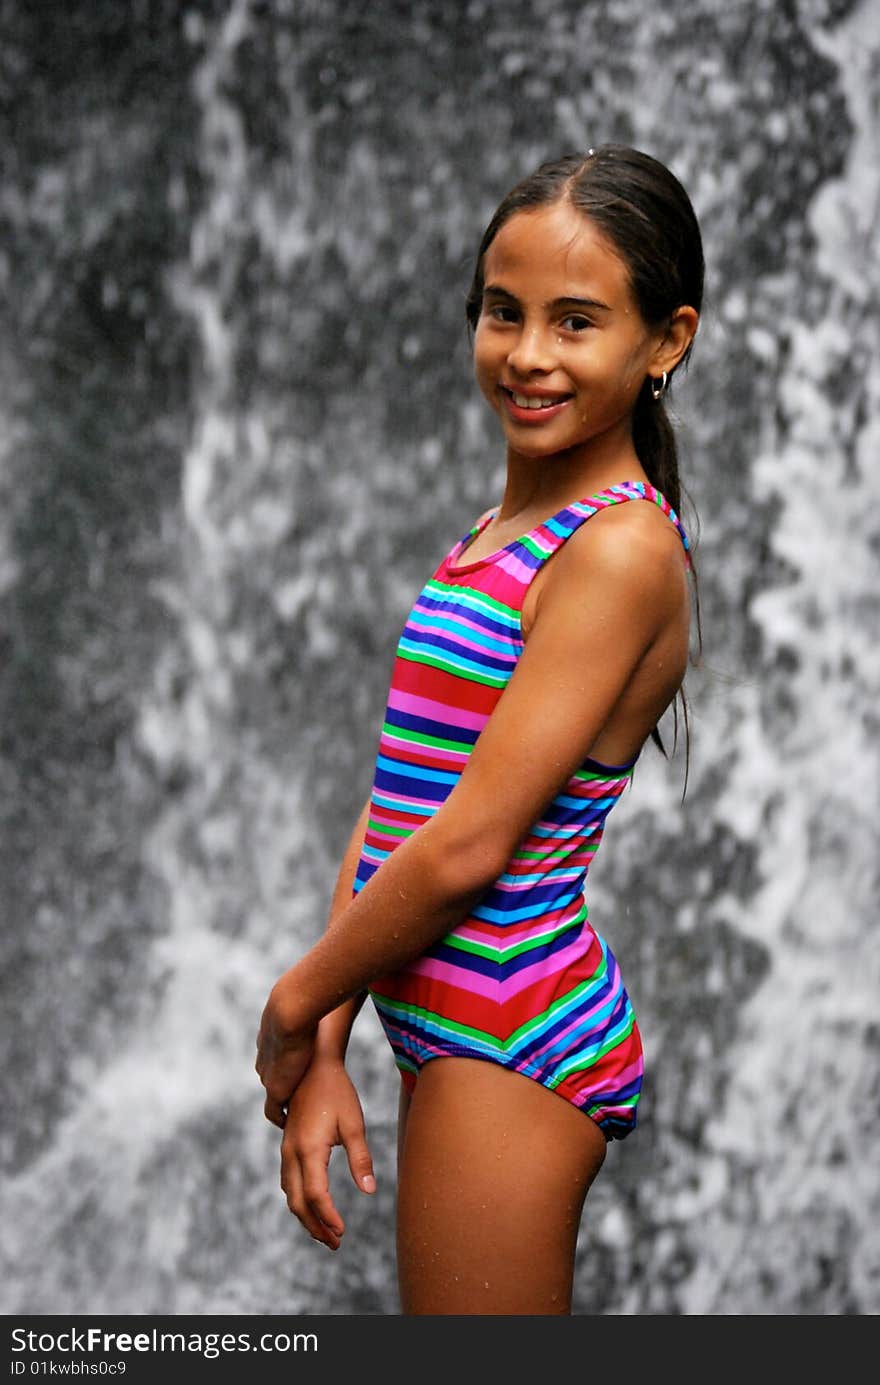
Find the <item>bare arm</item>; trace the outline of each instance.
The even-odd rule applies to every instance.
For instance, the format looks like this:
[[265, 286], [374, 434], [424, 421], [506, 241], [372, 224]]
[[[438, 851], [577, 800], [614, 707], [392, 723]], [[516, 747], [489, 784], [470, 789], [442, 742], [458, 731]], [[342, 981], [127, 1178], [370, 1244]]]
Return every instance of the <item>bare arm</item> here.
[[[395, 849], [356, 897], [334, 914], [323, 937], [277, 981], [266, 1006], [274, 1024], [291, 1037], [312, 1032], [326, 1014], [339, 1011], [374, 979], [413, 960], [468, 915], [502, 870], [521, 839], [586, 757], [633, 678], [665, 632], [678, 620], [687, 597], [681, 554], [667, 534], [639, 523], [625, 527], [594, 520], [582, 543], [567, 545], [544, 589], [523, 655], [451, 794], [435, 815]], [[270, 1101], [284, 1101], [283, 1085], [264, 1064], [263, 1078]]]
[[[365, 988], [357, 985], [342, 994], [293, 1035], [287, 1026], [277, 1024], [273, 1004], [279, 987], [277, 982], [262, 1013], [257, 1039], [256, 1070], [266, 1088], [265, 1115], [273, 1123], [284, 1129], [289, 1097], [302, 1080], [312, 1060], [318, 1057], [343, 1062], [353, 1024], [365, 998]], [[332, 928], [336, 920], [346, 912], [369, 814], [369, 799], [361, 812], [345, 851], [331, 901], [327, 927]]]
[[[366, 998], [366, 990], [362, 989], [325, 1015], [319, 1022], [315, 1043], [315, 1055], [344, 1059], [353, 1024]], [[329, 910], [327, 927], [331, 927], [351, 901], [354, 879], [363, 844], [371, 804], [369, 798], [361, 811], [342, 859]]]
[[[266, 1116], [284, 1129], [281, 1148], [281, 1184], [290, 1210], [313, 1238], [337, 1250], [346, 1225], [334, 1202], [329, 1185], [329, 1163], [334, 1146], [344, 1145], [352, 1178], [361, 1192], [372, 1193], [376, 1186], [360, 1100], [343, 1064], [352, 1026], [367, 994], [362, 990], [320, 1019], [308, 1065], [296, 1087], [289, 1092], [287, 1112], [266, 1097]], [[365, 834], [369, 811], [369, 799], [360, 813], [343, 856], [329, 910], [328, 927], [347, 906], [352, 896], [353, 882]]]

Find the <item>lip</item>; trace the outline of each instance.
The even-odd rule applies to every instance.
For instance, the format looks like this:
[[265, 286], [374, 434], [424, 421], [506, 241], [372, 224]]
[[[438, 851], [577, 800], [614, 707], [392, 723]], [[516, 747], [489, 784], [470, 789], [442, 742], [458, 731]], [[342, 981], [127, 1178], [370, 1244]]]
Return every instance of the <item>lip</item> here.
[[551, 421], [571, 402], [573, 395], [555, 396], [533, 388], [517, 388], [516, 393], [527, 398], [537, 398], [557, 401], [539, 409], [522, 407], [514, 403], [511, 388], [501, 385], [499, 390], [506, 412], [516, 422], [533, 426]]

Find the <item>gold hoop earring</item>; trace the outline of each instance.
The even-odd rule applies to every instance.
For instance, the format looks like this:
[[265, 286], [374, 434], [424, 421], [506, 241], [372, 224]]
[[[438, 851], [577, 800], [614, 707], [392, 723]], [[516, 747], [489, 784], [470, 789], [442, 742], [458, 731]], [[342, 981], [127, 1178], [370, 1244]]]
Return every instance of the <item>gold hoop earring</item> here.
[[659, 401], [667, 389], [668, 377], [667, 372], [663, 371], [660, 379], [651, 379], [651, 392], [652, 398], [655, 403]]

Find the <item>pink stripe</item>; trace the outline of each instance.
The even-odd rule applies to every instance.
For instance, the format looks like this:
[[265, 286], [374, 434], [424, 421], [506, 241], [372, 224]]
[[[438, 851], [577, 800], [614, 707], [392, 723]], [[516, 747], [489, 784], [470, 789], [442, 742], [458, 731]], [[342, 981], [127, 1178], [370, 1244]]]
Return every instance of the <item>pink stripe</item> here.
[[[563, 1038], [580, 1028], [599, 1010], [608, 1004], [609, 998], [606, 994], [601, 1001], [597, 1001], [592, 1008], [586, 1011], [578, 1011], [574, 1019], [561, 1031], [557, 1031], [553, 1037], [547, 1040], [539, 1047], [530, 1051], [530, 1060], [535, 1059], [557, 1045]], [[594, 1042], [602, 1038], [601, 1032], [597, 1030], [583, 1036], [587, 1042]], [[554, 1061], [559, 1064], [564, 1063], [571, 1054], [567, 1055], [562, 1054], [555, 1057]]]
[[410, 824], [403, 822], [401, 816], [394, 814], [388, 809], [381, 810], [373, 806], [370, 813], [370, 819], [375, 822], [398, 827], [409, 827]]
[[564, 833], [559, 823], [542, 820], [535, 825], [541, 828], [549, 829], [555, 834], [551, 836], [530, 836], [527, 840], [529, 844], [528, 849], [536, 849], [546, 844], [560, 843], [564, 844], [572, 840], [582, 841], [588, 836], [595, 833], [604, 824], [604, 818], [602, 823], [593, 823], [587, 826], [582, 822], [567, 820], [564, 825]]
[[382, 747], [407, 747], [411, 752], [403, 759], [406, 764], [419, 764], [421, 756], [432, 759], [437, 758], [454, 761], [458, 764], [465, 764], [470, 752], [470, 746], [464, 751], [454, 751], [439, 747], [429, 745], [425, 746], [420, 742], [413, 742], [401, 736], [393, 736], [388, 733], [383, 733], [380, 743]]
[[574, 962], [583, 954], [584, 948], [579, 936], [578, 941], [557, 953], [551, 958], [537, 962], [504, 981], [499, 982], [467, 970], [466, 966], [460, 966], [428, 957], [417, 960], [408, 970], [438, 980], [455, 988], [495, 999], [503, 1003], [544, 978], [552, 977]]
[[506, 881], [499, 879], [494, 882], [492, 889], [510, 893], [516, 893], [527, 892], [535, 887], [552, 884], [569, 884], [578, 879], [582, 872], [578, 869], [573, 869], [559, 874], [548, 872], [533, 871], [528, 874], [533, 875], [534, 879], [524, 875], [523, 878]]
[[[504, 641], [506, 637], [509, 642], [517, 647], [518, 652], [522, 653], [523, 641], [513, 630], [508, 635], [490, 632], [479, 621], [467, 618], [461, 611], [461, 607], [456, 607], [455, 611], [447, 614], [446, 619], [454, 623], [456, 627], [460, 626], [474, 631], [496, 641]], [[418, 600], [412, 610], [428, 618], [436, 616], [435, 612], [427, 606], [422, 606]], [[445, 631], [440, 626], [439, 633], [445, 633], [451, 636], [454, 631]], [[438, 631], [436, 622], [430, 626], [432, 631]]]
[[430, 699], [392, 689], [388, 699], [388, 706], [412, 715], [443, 722], [452, 727], [458, 726], [477, 731], [482, 730], [489, 718], [487, 714], [472, 712], [459, 708], [454, 708]]
[[588, 865], [595, 855], [595, 848], [584, 848], [579, 844], [575, 846], [570, 846], [568, 850], [555, 849], [542, 854], [537, 862], [533, 859], [526, 859], [516, 854], [507, 865], [507, 873], [515, 875], [525, 875], [566, 866]]
[[[467, 1051], [469, 1046], [467, 1041], [462, 1039], [459, 1046], [466, 1051], [458, 1054], [452, 1047], [440, 1046], [427, 1040], [426, 1036], [420, 1033], [419, 1037], [420, 1045], [431, 1055], [442, 1057], [447, 1056], [471, 1056]], [[397, 1039], [399, 1048], [405, 1052], [408, 1035], [400, 1026], [390, 1025], [390, 1030]], [[485, 1039], [487, 1046], [491, 1049], [494, 1040], [497, 1053], [502, 1052], [493, 1035], [486, 1034]], [[473, 1051], [473, 1057], [486, 1059], [493, 1061], [484, 1051]], [[425, 1057], [418, 1065], [420, 1069], [427, 1062], [431, 1061], [430, 1057]], [[406, 1053], [407, 1057], [412, 1061], [416, 1061], [412, 1054]], [[482, 1035], [484, 1031], [478, 1031]]]
[[576, 796], [585, 800], [612, 797], [617, 798], [621, 796], [627, 786], [628, 780], [610, 777], [598, 780], [584, 781], [576, 778], [569, 782], [563, 792], [570, 796]]
[[409, 971], [444, 983], [456, 989], [480, 995], [489, 999], [497, 999], [498, 983], [477, 973], [469, 972], [448, 963], [429, 958], [423, 958], [410, 965]]
[[[640, 1058], [623, 1069], [616, 1070], [613, 1075], [614, 1092], [640, 1078], [644, 1072], [644, 1059]], [[579, 1089], [575, 1104], [584, 1106], [589, 1101], [602, 1097], [603, 1090], [607, 1090], [610, 1077], [606, 1074], [596, 1078], [593, 1085]], [[624, 1116], [632, 1116], [633, 1107], [622, 1103], [612, 1101], [600, 1103], [604, 1114], [613, 1114], [618, 1112]], [[577, 1080], [580, 1073], [591, 1072], [590, 1068], [569, 1073], [560, 1085], [560, 1091], [564, 1092], [569, 1084]]]
[[[453, 935], [488, 947], [506, 947], [514, 945], [523, 939], [534, 937], [536, 930], [535, 920], [532, 920], [515, 928], [509, 925], [494, 925], [491, 933], [469, 924], [456, 927]], [[570, 927], [577, 913], [573, 913], [570, 920], [553, 920], [552, 925], [548, 930], [548, 935], [555, 931], [560, 921], [564, 927], [567, 921]], [[588, 929], [588, 941], [592, 942], [592, 932], [585, 918], [578, 927], [578, 937], [583, 932], [584, 928]], [[546, 919], [539, 921], [546, 923]]]
[[620, 1086], [622, 1086], [638, 1077], [642, 1075], [644, 1071], [644, 1058], [641, 1057], [617, 1073], [617, 1080]]
[[499, 560], [497, 566], [511, 577], [519, 584], [526, 585], [531, 582], [535, 574], [535, 569], [522, 562], [513, 552], [505, 552]]
[[[559, 846], [541, 857], [538, 862], [539, 866], [552, 866], [568, 861], [573, 865], [579, 860], [591, 861], [596, 854], [596, 849], [591, 846], [583, 846], [579, 842], [576, 849], [571, 846], [566, 849]], [[521, 871], [534, 870], [535, 861], [525, 859], [518, 855], [510, 857], [511, 862], [523, 867]], [[547, 839], [542, 837], [542, 845]], [[510, 865], [506, 870], [512, 870]]]
[[440, 806], [436, 800], [431, 800], [407, 797], [382, 791], [382, 798], [390, 799], [396, 804], [400, 805], [401, 811], [410, 812], [414, 815], [418, 815], [415, 810], [419, 808], [430, 808], [433, 812], [429, 816]]
[[575, 942], [548, 958], [538, 961], [499, 984], [499, 998], [503, 1003], [543, 979], [550, 978], [565, 971], [568, 966], [572, 965], [583, 956], [585, 949], [583, 935], [579, 934]]

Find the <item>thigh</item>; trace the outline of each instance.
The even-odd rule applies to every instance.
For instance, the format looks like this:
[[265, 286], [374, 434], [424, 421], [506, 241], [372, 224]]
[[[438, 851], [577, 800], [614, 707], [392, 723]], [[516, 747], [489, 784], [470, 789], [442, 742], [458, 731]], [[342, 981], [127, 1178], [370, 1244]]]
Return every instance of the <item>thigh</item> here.
[[588, 1115], [533, 1080], [484, 1060], [444, 1057], [430, 1060], [421, 1070], [406, 1118], [406, 1136], [400, 1152], [397, 1221], [398, 1272], [402, 1314], [570, 1314], [576, 1242], [585, 1196], [606, 1155], [606, 1138]]
[[411, 1100], [411, 1096], [401, 1079], [399, 1093], [397, 1135], [397, 1172], [399, 1180], [402, 1161], [402, 1155], [405, 1138], [408, 1113]]

